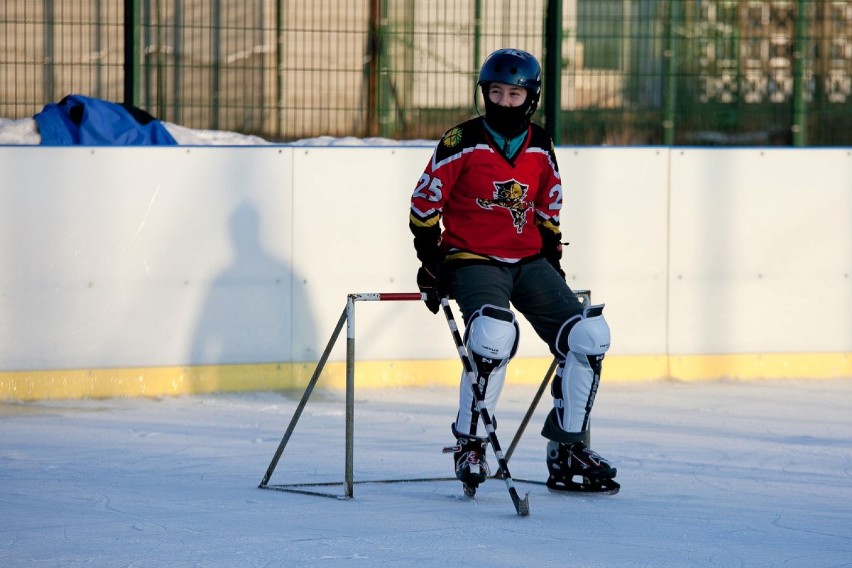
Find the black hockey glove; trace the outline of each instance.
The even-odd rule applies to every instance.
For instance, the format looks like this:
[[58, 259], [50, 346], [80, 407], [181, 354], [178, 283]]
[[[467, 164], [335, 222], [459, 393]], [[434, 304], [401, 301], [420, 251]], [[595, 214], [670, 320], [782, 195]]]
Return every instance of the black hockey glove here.
[[425, 294], [425, 303], [427, 307], [433, 314], [437, 314], [440, 308], [441, 303], [440, 292], [440, 270], [437, 268], [428, 268], [424, 264], [418, 269], [417, 276], [417, 284], [421, 292]]
[[542, 246], [541, 253], [544, 258], [550, 263], [564, 280], [567, 276], [561, 267], [562, 248], [564, 244], [560, 242], [561, 236], [560, 232], [554, 232], [546, 229], [540, 225], [539, 228], [542, 238]]

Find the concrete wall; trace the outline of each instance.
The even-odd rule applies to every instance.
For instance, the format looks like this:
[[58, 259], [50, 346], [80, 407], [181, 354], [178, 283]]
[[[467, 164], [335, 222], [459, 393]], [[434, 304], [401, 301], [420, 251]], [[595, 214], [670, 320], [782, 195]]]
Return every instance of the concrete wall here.
[[[242, 388], [286, 388], [302, 385], [312, 373], [351, 292], [415, 292], [416, 261], [407, 226], [408, 197], [432, 150], [424, 147], [261, 147], [85, 148], [2, 147], [0, 157], [0, 398], [173, 393]], [[563, 262], [571, 286], [591, 289], [594, 302], [605, 302], [614, 340], [605, 367], [610, 379], [808, 376], [852, 376], [852, 154], [849, 150], [606, 148], [558, 148], [557, 153], [567, 192], [562, 220], [567, 246]], [[445, 322], [417, 302], [359, 303], [355, 327], [361, 383], [385, 385], [456, 381], [458, 365]], [[509, 377], [539, 382], [550, 355], [524, 323], [519, 358]], [[328, 382], [338, 381], [345, 351], [342, 339], [332, 352]]]

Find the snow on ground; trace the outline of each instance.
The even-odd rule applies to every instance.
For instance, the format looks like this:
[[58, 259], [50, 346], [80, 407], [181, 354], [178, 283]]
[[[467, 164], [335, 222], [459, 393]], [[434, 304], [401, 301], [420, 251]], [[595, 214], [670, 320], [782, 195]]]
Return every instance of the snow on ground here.
[[[270, 143], [260, 137], [224, 131], [192, 129], [172, 123], [162, 123], [179, 144], [184, 145], [262, 145]], [[41, 138], [36, 121], [32, 118], [14, 119], [0, 118], [0, 145], [41, 145]]]
[[[355, 391], [354, 500], [342, 500], [258, 488], [302, 393], [261, 392], [154, 399], [75, 400], [0, 404], [0, 566], [25, 567], [415, 566], [562, 567], [852, 567], [852, 380], [662, 382], [602, 384], [597, 402], [592, 445], [617, 465], [622, 489], [618, 496], [570, 496], [550, 494], [543, 486], [517, 481], [520, 491], [529, 493], [531, 516], [517, 517], [503, 481], [493, 479], [481, 486], [475, 501], [466, 499], [455, 480], [402, 483], [360, 483], [366, 481], [451, 476], [451, 458], [440, 451], [449, 442], [457, 392], [451, 388]], [[316, 482], [334, 483], [324, 490], [343, 496], [345, 406], [342, 392], [314, 392], [270, 480], [270, 485]], [[544, 441], [538, 433], [547, 409], [546, 396], [512, 457], [509, 468], [516, 480], [544, 480]], [[507, 448], [536, 388], [507, 385], [497, 412], [502, 445]]]
[[[192, 145], [196, 146], [215, 145], [235, 146], [246, 145], [266, 145], [271, 143], [261, 137], [225, 131], [194, 129], [168, 122], [162, 123], [179, 145]], [[415, 140], [399, 141], [376, 137], [370, 138], [342, 137], [321, 136], [296, 141], [288, 144], [302, 146], [377, 146], [400, 145], [434, 146], [437, 141], [423, 140]], [[41, 138], [36, 121], [32, 118], [14, 119], [0, 118], [0, 145], [41, 145]]]

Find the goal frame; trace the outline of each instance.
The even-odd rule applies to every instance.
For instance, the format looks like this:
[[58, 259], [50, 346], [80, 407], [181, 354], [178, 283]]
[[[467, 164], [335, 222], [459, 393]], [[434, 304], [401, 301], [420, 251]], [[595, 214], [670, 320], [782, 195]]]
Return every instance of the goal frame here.
[[[434, 481], [457, 481], [455, 477], [439, 477], [354, 481], [354, 381], [356, 360], [355, 353], [355, 304], [362, 301], [421, 301], [425, 299], [425, 293], [375, 293], [348, 293], [346, 304], [338, 321], [298, 404], [283, 436], [258, 487], [264, 489], [326, 497], [343, 500], [354, 499], [354, 484], [359, 483], [404, 483]], [[342, 482], [317, 482], [278, 484], [269, 484], [270, 480], [282, 457], [283, 453], [304, 410], [345, 324], [347, 328], [346, 339], [345, 383], [345, 462], [342, 494], [323, 491], [323, 487], [339, 486]], [[539, 387], [506, 452], [505, 458], [508, 463], [528, 424], [557, 366], [557, 361], [554, 357]], [[591, 305], [591, 294], [589, 290], [575, 290], [575, 295], [585, 307]], [[493, 477], [500, 477], [502, 472], [498, 469]]]

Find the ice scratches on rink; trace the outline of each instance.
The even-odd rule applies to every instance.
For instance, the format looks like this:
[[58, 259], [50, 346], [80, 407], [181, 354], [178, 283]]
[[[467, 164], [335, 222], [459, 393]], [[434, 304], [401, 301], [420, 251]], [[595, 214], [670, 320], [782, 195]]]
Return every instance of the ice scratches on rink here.
[[[552, 495], [544, 486], [517, 482], [519, 491], [530, 494], [530, 516], [519, 518], [500, 479], [481, 484], [474, 500], [464, 498], [455, 480], [408, 483], [357, 483], [352, 501], [259, 490], [258, 485], [296, 406], [295, 398], [272, 392], [151, 399], [74, 400], [3, 404], [0, 412], [0, 565], [17, 567], [218, 566], [451, 566], [472, 560], [492, 567], [541, 566], [681, 567], [686, 566], [845, 566], [852, 557], [852, 412], [852, 380], [789, 380], [777, 381], [664, 382], [600, 384], [591, 445], [614, 462], [623, 490], [616, 496]], [[452, 477], [451, 461], [440, 449], [452, 439], [450, 427], [458, 394], [454, 388], [404, 389], [356, 391], [354, 430], [354, 480]], [[319, 391], [308, 403], [270, 483], [339, 482], [344, 476], [344, 394]], [[545, 397], [509, 463], [516, 479], [545, 480], [545, 441], [538, 433], [549, 403]], [[506, 385], [497, 413], [502, 445], [507, 445], [534, 393], [535, 387]]]

